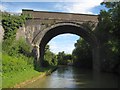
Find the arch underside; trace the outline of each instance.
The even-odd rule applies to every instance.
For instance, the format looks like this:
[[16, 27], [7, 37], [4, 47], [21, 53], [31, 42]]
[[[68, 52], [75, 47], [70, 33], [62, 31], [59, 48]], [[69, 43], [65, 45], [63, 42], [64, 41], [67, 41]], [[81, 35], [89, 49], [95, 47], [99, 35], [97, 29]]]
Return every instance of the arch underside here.
[[40, 57], [39, 58], [41, 64], [44, 59], [44, 50], [47, 43], [54, 37], [58, 35], [68, 33], [75, 34], [81, 37], [87, 41], [92, 47], [93, 51], [92, 49], [93, 53], [93, 69], [97, 69], [98, 72], [99, 66], [98, 64], [100, 64], [99, 61], [99, 56], [98, 43], [97, 39], [93, 33], [91, 33], [85, 29], [85, 28], [80, 25], [68, 24], [64, 24], [60, 25], [52, 26], [52, 28], [49, 28], [40, 32], [37, 36], [35, 40], [38, 40], [39, 42]]

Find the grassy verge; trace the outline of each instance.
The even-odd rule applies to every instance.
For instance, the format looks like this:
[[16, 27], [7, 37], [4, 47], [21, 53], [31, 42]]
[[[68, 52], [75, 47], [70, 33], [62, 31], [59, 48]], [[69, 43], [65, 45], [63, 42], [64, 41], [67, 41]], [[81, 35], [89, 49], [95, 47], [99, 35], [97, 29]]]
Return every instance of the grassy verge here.
[[18, 84], [24, 81], [32, 78], [41, 74], [41, 73], [36, 71], [32, 69], [27, 69], [29, 70], [25, 69], [27, 70], [20, 72], [16, 72], [10, 73], [5, 75], [5, 73], [2, 79], [3, 83], [2, 81], [2, 88], [6, 88], [13, 87], [17, 84]]
[[26, 62], [26, 60], [22, 59], [24, 58], [18, 57], [18, 58], [10, 56], [6, 54], [1, 55], [3, 56], [3, 65], [2, 69], [3, 67], [2, 82], [2, 88], [8, 88], [13, 87], [20, 83], [33, 78], [41, 75], [46, 72], [47, 72], [52, 69], [55, 67], [53, 67], [41, 68], [40, 72], [36, 71], [32, 65]]

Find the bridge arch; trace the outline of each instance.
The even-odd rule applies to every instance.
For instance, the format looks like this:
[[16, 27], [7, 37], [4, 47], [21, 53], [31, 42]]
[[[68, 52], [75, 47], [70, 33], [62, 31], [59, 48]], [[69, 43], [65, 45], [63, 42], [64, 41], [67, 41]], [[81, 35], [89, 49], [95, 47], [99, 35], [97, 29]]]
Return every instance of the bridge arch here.
[[94, 33], [88, 30], [82, 25], [78, 23], [72, 22], [61, 22], [57, 23], [39, 32], [38, 33], [34, 38], [32, 42], [33, 44], [33, 46], [38, 46], [37, 52], [38, 54], [37, 59], [36, 63], [37, 61], [37, 64], [42, 65], [42, 63], [44, 59], [44, 52], [46, 44], [54, 37], [58, 35], [68, 33], [75, 34], [81, 37], [87, 41], [92, 47], [92, 51], [93, 63], [93, 70], [98, 71], [100, 71], [100, 62], [99, 58], [100, 60], [99, 55], [99, 43]]

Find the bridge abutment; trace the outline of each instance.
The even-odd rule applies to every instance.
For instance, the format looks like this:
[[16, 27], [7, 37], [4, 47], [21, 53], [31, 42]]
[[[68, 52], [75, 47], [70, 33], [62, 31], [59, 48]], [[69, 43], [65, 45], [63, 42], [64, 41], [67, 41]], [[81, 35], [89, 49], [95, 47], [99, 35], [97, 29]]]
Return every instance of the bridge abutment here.
[[39, 59], [40, 57], [39, 45], [33, 45], [33, 48], [32, 52], [34, 56], [34, 67], [35, 69], [40, 68], [41, 64]]

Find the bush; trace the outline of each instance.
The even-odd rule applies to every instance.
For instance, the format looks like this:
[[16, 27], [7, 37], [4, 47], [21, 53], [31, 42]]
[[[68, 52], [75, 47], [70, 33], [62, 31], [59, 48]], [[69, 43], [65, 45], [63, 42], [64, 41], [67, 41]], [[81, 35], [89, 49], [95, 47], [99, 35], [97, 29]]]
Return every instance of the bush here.
[[[13, 41], [10, 39], [8, 40], [7, 38], [5, 41], [4, 39], [3, 46], [3, 61], [2, 59], [3, 63], [2, 62], [3, 66], [3, 72], [5, 73], [12, 72], [21, 71], [29, 67], [33, 67], [34, 66], [33, 63], [34, 58], [31, 56], [28, 57], [27, 53], [28, 55], [30, 52], [30, 46], [24, 41], [26, 40], [21, 39], [17, 41]], [[12, 44], [10, 43], [13, 42]], [[23, 52], [24, 50], [24, 54]]]
[[22, 53], [26, 54], [31, 52], [31, 48], [29, 44], [23, 39], [22, 38], [17, 41], [17, 46], [19, 46], [19, 52]]
[[[19, 54], [23, 54], [27, 56], [30, 54], [31, 50], [30, 45], [27, 44], [24, 39], [20, 39], [17, 41], [13, 41], [10, 39], [6, 39], [8, 40], [4, 40], [3, 43], [3, 51], [7, 53], [8, 55], [13, 56], [19, 56]], [[12, 42], [14, 43], [11, 43]]]

